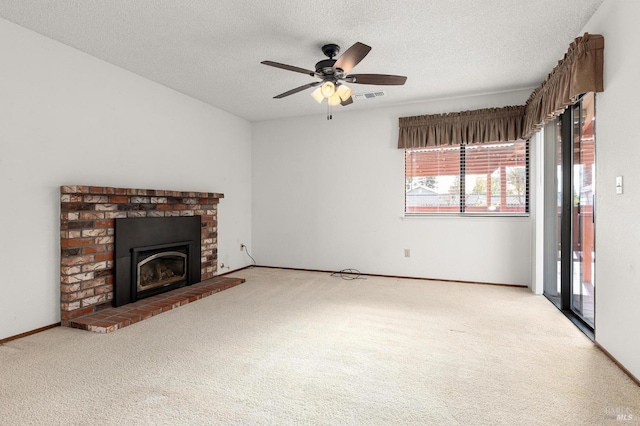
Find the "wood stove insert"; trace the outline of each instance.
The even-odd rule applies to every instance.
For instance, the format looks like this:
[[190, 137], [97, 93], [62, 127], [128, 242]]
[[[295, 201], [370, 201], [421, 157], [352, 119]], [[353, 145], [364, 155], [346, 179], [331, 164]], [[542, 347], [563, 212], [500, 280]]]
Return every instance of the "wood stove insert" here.
[[114, 305], [121, 306], [148, 297], [201, 281], [201, 216], [190, 216], [188, 217], [132, 218], [115, 219], [115, 272]]

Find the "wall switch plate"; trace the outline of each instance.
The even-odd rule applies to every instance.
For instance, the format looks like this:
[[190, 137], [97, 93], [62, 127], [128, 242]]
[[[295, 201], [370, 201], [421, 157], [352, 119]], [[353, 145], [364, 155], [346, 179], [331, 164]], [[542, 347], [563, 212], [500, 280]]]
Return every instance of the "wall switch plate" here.
[[623, 177], [621, 176], [617, 176], [616, 179], [616, 194], [622, 194], [623, 192]]
[[404, 249], [404, 257], [409, 258], [410, 256], [410, 249]]

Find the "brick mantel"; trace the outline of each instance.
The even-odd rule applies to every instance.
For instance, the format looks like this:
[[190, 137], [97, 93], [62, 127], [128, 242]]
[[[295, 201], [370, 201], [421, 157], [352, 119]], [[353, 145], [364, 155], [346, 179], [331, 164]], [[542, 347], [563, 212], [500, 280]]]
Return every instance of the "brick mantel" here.
[[70, 325], [68, 320], [112, 306], [114, 267], [114, 226], [116, 218], [188, 216], [201, 216], [201, 276], [203, 280], [213, 277], [217, 270], [217, 204], [224, 195], [217, 193], [187, 192], [174, 191], [70, 185], [61, 187], [60, 245], [61, 249], [60, 268], [61, 304], [61, 325]]

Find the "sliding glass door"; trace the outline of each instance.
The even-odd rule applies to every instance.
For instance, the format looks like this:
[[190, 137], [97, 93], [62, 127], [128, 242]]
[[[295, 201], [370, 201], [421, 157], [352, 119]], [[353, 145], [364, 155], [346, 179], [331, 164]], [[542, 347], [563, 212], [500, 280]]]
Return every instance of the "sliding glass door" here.
[[595, 135], [594, 131], [595, 121], [594, 94], [590, 93], [584, 96], [580, 102], [573, 107], [573, 174], [572, 178], [574, 191], [572, 204], [573, 228], [572, 254], [573, 258], [572, 288], [571, 309], [593, 328], [594, 324], [594, 302], [595, 282], [594, 277], [595, 255], [594, 205], [595, 197]]
[[592, 92], [583, 96], [579, 102], [569, 108], [553, 123], [548, 124], [545, 128], [546, 163], [545, 172], [545, 276], [544, 293], [556, 306], [593, 331], [595, 315], [594, 297], [595, 291], [595, 213], [595, 97]]

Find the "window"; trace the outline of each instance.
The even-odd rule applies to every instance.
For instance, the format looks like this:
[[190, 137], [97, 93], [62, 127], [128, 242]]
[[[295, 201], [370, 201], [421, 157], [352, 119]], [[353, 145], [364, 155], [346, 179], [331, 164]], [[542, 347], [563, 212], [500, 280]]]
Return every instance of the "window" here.
[[405, 214], [426, 214], [430, 213], [445, 214], [482, 214], [515, 215], [528, 213], [529, 196], [528, 187], [529, 165], [529, 151], [528, 142], [523, 140], [516, 140], [507, 142], [466, 144], [425, 148], [405, 149]]

